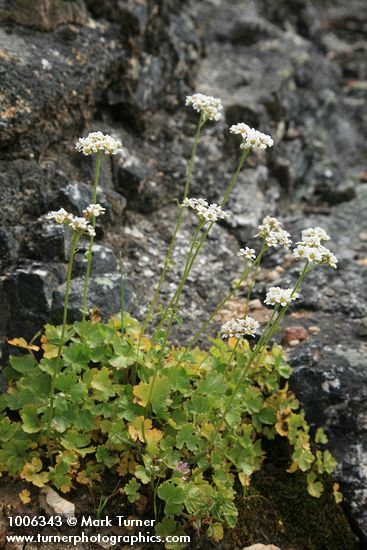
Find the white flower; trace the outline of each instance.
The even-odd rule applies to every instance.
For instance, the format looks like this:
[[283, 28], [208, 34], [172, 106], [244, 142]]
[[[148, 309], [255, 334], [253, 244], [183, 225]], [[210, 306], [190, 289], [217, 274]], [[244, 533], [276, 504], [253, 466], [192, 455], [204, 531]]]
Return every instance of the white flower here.
[[244, 123], [239, 123], [230, 127], [230, 132], [234, 134], [240, 134], [243, 140], [241, 145], [241, 149], [248, 149], [263, 150], [268, 147], [272, 147], [274, 142], [270, 136], [250, 127]]
[[205, 199], [199, 198], [200, 199], [192, 198], [185, 198], [182, 204], [184, 207], [193, 209], [197, 213], [199, 217], [205, 221], [210, 222], [214, 222], [220, 219], [228, 219], [229, 215], [227, 212], [223, 211], [221, 207], [215, 203], [208, 205], [208, 203]]
[[300, 294], [292, 292], [294, 290], [290, 288], [286, 289], [283, 289], [279, 287], [269, 287], [264, 303], [268, 305], [272, 305], [279, 304], [284, 307], [292, 301], [298, 298]]
[[281, 223], [277, 219], [273, 217], [268, 216], [263, 219], [262, 224], [258, 228], [258, 232], [255, 236], [262, 238], [269, 247], [273, 247], [282, 246], [285, 248], [289, 248], [291, 244], [290, 233], [281, 228]]
[[107, 210], [99, 204], [90, 204], [84, 211], [83, 209], [83, 214], [87, 219], [91, 217], [97, 217], [100, 215], [104, 214]]
[[103, 151], [105, 155], [114, 155], [122, 151], [122, 143], [111, 136], [98, 131], [89, 133], [87, 137], [83, 138], [79, 138], [76, 144], [75, 149], [85, 155], [91, 155]]
[[309, 241], [313, 242], [316, 241], [320, 242], [322, 241], [326, 241], [330, 240], [330, 236], [327, 234], [325, 230], [319, 227], [315, 227], [317, 228], [309, 228], [303, 231], [302, 232], [302, 241], [304, 242]]
[[50, 212], [47, 216], [48, 219], [53, 219], [56, 223], [68, 225], [73, 231], [91, 236], [95, 236], [95, 232], [94, 228], [90, 224], [86, 217], [79, 217], [75, 216], [61, 208], [60, 210]]
[[86, 234], [91, 237], [95, 237], [96, 235], [96, 233], [94, 229], [91, 225], [88, 225], [87, 229], [86, 230]]
[[218, 121], [221, 117], [221, 111], [223, 110], [223, 106], [221, 100], [217, 98], [199, 93], [194, 94], [186, 97], [186, 106], [191, 105], [196, 112], [202, 113], [205, 120], [211, 120]]
[[334, 254], [327, 248], [320, 243], [323, 241], [331, 240], [329, 236], [321, 227], [316, 227], [314, 228], [309, 228], [303, 231], [302, 232], [302, 241], [296, 243], [297, 245], [293, 252], [293, 256], [298, 259], [303, 258], [316, 264], [326, 264], [335, 269], [337, 266], [338, 260]]
[[240, 250], [237, 254], [237, 256], [244, 257], [246, 260], [251, 261], [255, 259], [256, 257], [256, 253], [254, 249], [247, 247], [243, 248], [245, 249], [241, 248]]
[[64, 208], [62, 208], [57, 211], [52, 211], [47, 214], [47, 219], [53, 219], [56, 223], [60, 224], [64, 223], [68, 221], [72, 218], [72, 214], [68, 213]]
[[90, 225], [88, 220], [86, 218], [82, 217], [77, 217], [75, 216], [70, 220], [69, 225], [73, 231], [81, 233], [84, 233], [90, 236], [95, 236], [95, 232], [94, 228]]
[[223, 338], [232, 337], [239, 338], [246, 335], [255, 336], [256, 331], [260, 326], [258, 321], [247, 315], [244, 319], [233, 319], [227, 322], [222, 326], [221, 332]]

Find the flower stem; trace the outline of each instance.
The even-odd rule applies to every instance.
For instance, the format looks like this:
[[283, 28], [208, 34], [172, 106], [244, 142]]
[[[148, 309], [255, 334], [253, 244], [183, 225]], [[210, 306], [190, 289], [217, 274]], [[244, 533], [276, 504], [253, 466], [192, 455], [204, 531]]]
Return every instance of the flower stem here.
[[[146, 407], [148, 407], [150, 403], [154, 384], [157, 377], [159, 367], [162, 359], [164, 355], [165, 350], [173, 323], [174, 317], [177, 311], [179, 298], [181, 295], [186, 279], [185, 275], [188, 267], [189, 262], [194, 250], [197, 245], [197, 238], [204, 224], [199, 223], [197, 227], [190, 246], [184, 270], [184, 273], [179, 286], [176, 299], [171, 309], [171, 313], [167, 329], [165, 332], [163, 343], [162, 342], [161, 347], [155, 367], [152, 380], [150, 386], [149, 392], [147, 400]], [[167, 316], [170, 309], [166, 308], [164, 314], [164, 321]]]
[[[184, 209], [180, 204], [179, 209], [179, 214], [169, 247], [155, 292], [144, 321], [141, 333], [143, 337], [150, 321], [154, 313], [159, 296], [161, 287], [165, 280], [166, 273], [168, 268], [171, 256], [182, 221]], [[205, 121], [201, 115], [199, 121], [196, 131], [193, 147], [187, 172], [183, 196], [182, 200], [187, 198], [191, 181], [191, 177], [197, 149], [202, 129], [205, 123]]]
[[[184, 360], [185, 356], [192, 348], [198, 341], [200, 337], [210, 323], [232, 297], [241, 286], [243, 282], [247, 279], [248, 275], [255, 269], [256, 271], [261, 261], [262, 257], [267, 248], [266, 243], [263, 243], [262, 247], [258, 255], [250, 267], [247, 267], [244, 271], [240, 279], [232, 289], [219, 304], [209, 317], [201, 326], [189, 342], [185, 350], [182, 354], [177, 363], [174, 368], [177, 368]], [[247, 306], [244, 314], [246, 315], [247, 311]]]
[[74, 233], [73, 238], [71, 251], [70, 255], [68, 271], [65, 292], [63, 315], [63, 321], [62, 328], [56, 361], [56, 365], [52, 377], [51, 382], [49, 406], [46, 433], [48, 456], [51, 463], [52, 461], [52, 455], [50, 447], [50, 435], [51, 427], [54, 411], [54, 399], [55, 387], [57, 376], [60, 370], [60, 361], [65, 339], [65, 335], [67, 323], [67, 314], [71, 279], [73, 262], [78, 242], [80, 237], [80, 233]]
[[[250, 354], [249, 358], [237, 383], [233, 392], [228, 401], [222, 416], [224, 419], [228, 412], [241, 386], [249, 368], [257, 356], [261, 351], [263, 347], [266, 347], [272, 336], [279, 326], [281, 321], [289, 307], [290, 303], [283, 307], [278, 314], [279, 305], [277, 304], [269, 321], [268, 322], [264, 331], [258, 342], [253, 350]], [[291, 298], [298, 291], [308, 270], [309, 261], [307, 260], [303, 269], [295, 285], [291, 294]], [[275, 317], [275, 321], [273, 322], [274, 317]]]
[[[190, 261], [186, 269], [181, 283], [185, 283], [189, 275], [197, 257], [207, 238], [215, 222], [211, 222], [208, 226], [202, 237], [196, 250], [190, 259]], [[226, 191], [221, 203], [221, 208], [224, 207], [228, 199], [230, 193], [233, 187], [237, 180], [245, 160], [249, 153], [249, 150], [244, 150], [241, 155], [236, 171]], [[166, 313], [177, 300], [180, 286], [176, 290], [175, 294], [171, 298], [165, 310]], [[166, 318], [162, 318], [155, 332], [154, 338], [162, 327]]]
[[223, 385], [224, 382], [226, 377], [227, 371], [229, 368], [240, 341], [240, 339], [238, 338], [232, 350], [228, 361], [223, 371], [222, 377], [222, 381], [221, 385]]
[[[91, 269], [92, 253], [94, 238], [92, 235], [90, 238], [87, 257], [87, 267], [83, 293], [82, 318], [82, 322], [84, 326], [85, 324], [86, 316], [88, 312], [87, 305], [87, 294], [90, 275]], [[101, 165], [102, 161], [102, 152], [99, 152], [96, 156], [96, 165], [94, 181], [93, 190], [93, 204], [96, 204], [97, 200], [97, 188], [99, 180], [100, 170]], [[95, 231], [96, 219], [94, 215], [92, 218], [92, 226]]]

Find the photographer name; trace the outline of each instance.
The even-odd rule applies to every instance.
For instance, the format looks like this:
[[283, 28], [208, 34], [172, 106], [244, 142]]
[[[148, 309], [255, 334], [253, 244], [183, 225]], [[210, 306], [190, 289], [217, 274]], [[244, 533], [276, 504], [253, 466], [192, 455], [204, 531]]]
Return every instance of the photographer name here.
[[123, 527], [151, 527], [155, 524], [155, 520], [145, 519], [145, 520], [122, 516], [118, 515], [113, 518], [109, 516], [105, 516], [104, 518], [95, 519], [90, 516], [83, 516], [80, 521], [80, 527], [110, 527], [114, 526]]

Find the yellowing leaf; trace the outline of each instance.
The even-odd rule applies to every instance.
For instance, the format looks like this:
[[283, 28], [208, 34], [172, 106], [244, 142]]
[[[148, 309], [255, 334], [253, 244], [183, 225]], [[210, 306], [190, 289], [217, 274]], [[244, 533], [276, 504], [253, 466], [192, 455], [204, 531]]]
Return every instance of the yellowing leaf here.
[[44, 355], [43, 355], [45, 359], [51, 359], [57, 357], [59, 349], [59, 346], [49, 343], [47, 337], [43, 335], [41, 338], [41, 346], [44, 352]]
[[122, 453], [119, 464], [117, 468], [117, 471], [120, 476], [123, 477], [129, 473], [132, 475], [135, 473], [136, 465], [136, 463], [134, 455], [129, 451], [126, 451]]
[[26, 489], [22, 491], [19, 494], [20, 501], [24, 504], [28, 504], [31, 502], [30, 491]]
[[21, 338], [16, 338], [9, 340], [8, 339], [8, 344], [24, 349], [26, 349], [29, 351], [39, 351], [40, 348], [37, 346], [32, 344], [28, 344], [24, 338], [20, 337]]
[[241, 484], [243, 487], [247, 487], [250, 485], [251, 477], [243, 472], [239, 472], [238, 475], [239, 480]]
[[297, 461], [296, 463], [295, 460], [287, 470], [288, 473], [293, 473], [297, 471], [298, 467]]
[[155, 428], [151, 429], [146, 432], [146, 438], [148, 445], [155, 445], [161, 440], [163, 436], [163, 432]]
[[146, 442], [146, 432], [152, 428], [152, 423], [150, 419], [146, 419], [142, 416], [134, 418], [136, 419], [132, 422], [128, 423], [128, 430], [131, 437], [133, 441], [139, 440], [142, 442]]
[[208, 439], [210, 439], [212, 434], [215, 429], [212, 423], [207, 422], [203, 424], [201, 428], [201, 432], [204, 437]]
[[284, 437], [288, 435], [288, 426], [286, 422], [282, 420], [279, 420], [275, 425], [275, 429], [279, 435]]
[[155, 428], [152, 428], [152, 423], [150, 419], [146, 419], [142, 416], [139, 416], [132, 422], [128, 424], [128, 430], [131, 437], [135, 442], [138, 438], [142, 442], [146, 443], [149, 446], [156, 446], [163, 436], [163, 432]]
[[49, 476], [48, 472], [43, 472], [41, 471], [43, 467], [42, 461], [38, 458], [33, 458], [31, 462], [25, 464], [20, 474], [20, 477], [25, 480], [32, 483], [38, 487], [43, 487], [49, 480]]

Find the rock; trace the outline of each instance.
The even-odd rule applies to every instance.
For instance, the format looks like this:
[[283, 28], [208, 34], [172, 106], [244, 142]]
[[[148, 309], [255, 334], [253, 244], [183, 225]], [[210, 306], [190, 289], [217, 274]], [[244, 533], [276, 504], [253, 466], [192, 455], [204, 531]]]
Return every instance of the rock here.
[[40, 504], [46, 513], [51, 515], [59, 515], [70, 518], [75, 518], [75, 505], [62, 497], [54, 490], [50, 487], [46, 486], [41, 489], [40, 496]]
[[[99, 309], [105, 321], [113, 314], [120, 312], [121, 306], [121, 276], [119, 272], [105, 272], [98, 275], [98, 272], [90, 278], [88, 292], [88, 305]], [[69, 296], [68, 321], [72, 322], [81, 318], [82, 301], [85, 276], [73, 278]], [[64, 304], [65, 286], [65, 282], [53, 291], [51, 310], [51, 316], [54, 322], [60, 323], [62, 319], [62, 313]], [[125, 308], [129, 311], [133, 300], [133, 294], [131, 282], [125, 279]]]
[[50, 31], [55, 29], [60, 25], [72, 22], [83, 26], [87, 20], [87, 12], [83, 0], [74, 0], [70, 2], [63, 0], [39, 0], [31, 6], [30, 4], [21, 0], [5, 0], [5, 5], [3, 9], [0, 5], [0, 21], [5, 21], [9, 20], [24, 26], [34, 28], [41, 31]]
[[57, 264], [29, 262], [24, 266], [16, 269], [3, 278], [2, 283], [2, 287], [3, 299], [5, 303], [5, 330], [6, 334], [13, 337], [22, 336], [27, 339], [31, 339], [42, 326], [49, 320], [53, 289], [58, 285], [65, 276], [65, 270]]
[[[98, 243], [93, 243], [92, 270], [93, 275], [98, 274], [109, 273], [117, 271], [117, 260], [112, 248]], [[89, 241], [85, 240], [78, 246], [78, 251], [74, 258], [73, 271], [73, 276], [84, 276], [86, 271], [87, 261], [86, 254], [89, 247]]]
[[301, 401], [306, 410], [308, 420], [315, 426], [324, 426], [329, 439], [329, 448], [337, 460], [337, 478], [340, 482], [345, 501], [356, 524], [363, 530], [367, 520], [367, 465], [364, 458], [367, 454], [367, 418], [365, 412], [365, 390], [367, 379], [362, 359], [367, 350], [350, 347], [346, 344], [340, 344], [333, 348], [319, 343], [295, 348], [290, 357], [292, 366], [296, 368], [291, 378], [291, 386]]
[[[53, 199], [53, 193], [50, 198], [50, 206], [56, 209], [62, 207], [76, 215], [81, 215], [82, 210], [91, 203], [93, 202], [93, 190], [92, 186], [79, 182], [73, 182], [60, 189], [57, 195]], [[120, 194], [107, 187], [98, 186], [97, 191], [97, 201], [105, 207], [106, 211], [104, 215], [98, 218], [96, 222], [98, 228], [102, 233], [106, 223], [121, 221], [126, 205], [126, 199]]]
[[282, 342], [290, 346], [294, 345], [298, 345], [299, 342], [308, 339], [308, 331], [304, 327], [300, 326], [291, 326], [284, 329], [282, 336]]

